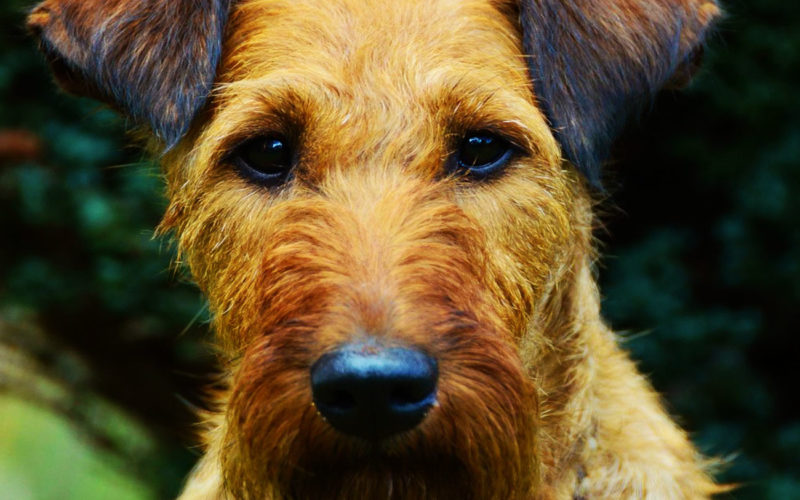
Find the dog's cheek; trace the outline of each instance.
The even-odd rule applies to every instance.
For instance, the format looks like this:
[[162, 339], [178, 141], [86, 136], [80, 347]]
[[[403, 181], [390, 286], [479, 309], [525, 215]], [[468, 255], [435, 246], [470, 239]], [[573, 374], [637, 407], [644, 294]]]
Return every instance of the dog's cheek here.
[[208, 300], [218, 340], [223, 348], [238, 349], [244, 338], [241, 332], [251, 323], [258, 320], [260, 315], [255, 315], [261, 293], [265, 290], [264, 278], [260, 268], [260, 249], [268, 242], [269, 232], [265, 226], [255, 222], [266, 218], [268, 210], [224, 190], [214, 189], [194, 197], [181, 192], [182, 201], [172, 200], [167, 215], [159, 230], [174, 232], [178, 250], [178, 262], [187, 266], [193, 279]]
[[580, 231], [574, 211], [575, 186], [567, 172], [537, 167], [533, 164], [520, 167], [491, 183], [477, 189], [460, 202], [466, 214], [481, 224], [490, 252], [490, 264], [487, 268], [493, 288], [492, 296], [496, 302], [495, 309], [506, 315], [503, 320], [517, 336], [524, 332], [534, 311], [568, 263], [576, 235]]
[[476, 491], [476, 498], [527, 498], [537, 477], [534, 469], [538, 466], [535, 453], [537, 437], [538, 411], [535, 386], [527, 376], [515, 347], [500, 334], [477, 330], [471, 333], [462, 333], [458, 348], [442, 355], [442, 378], [440, 385], [440, 407], [436, 409], [429, 425], [423, 424], [422, 431], [432, 443], [447, 442], [452, 448], [446, 451], [452, 456], [462, 457], [464, 465], [474, 477], [481, 477], [485, 470], [484, 463], [506, 463], [502, 483], [489, 478], [485, 482], [486, 491]]
[[319, 435], [331, 432], [317, 415], [311, 403], [311, 395], [308, 381], [309, 347], [314, 344], [313, 332], [305, 328], [290, 326], [250, 344], [236, 367], [226, 416], [227, 428], [226, 440], [231, 451], [223, 456], [223, 466], [227, 478], [234, 489], [251, 492], [264, 483], [264, 476], [277, 482], [286, 469], [300, 460], [296, 452], [298, 440], [317, 440]]

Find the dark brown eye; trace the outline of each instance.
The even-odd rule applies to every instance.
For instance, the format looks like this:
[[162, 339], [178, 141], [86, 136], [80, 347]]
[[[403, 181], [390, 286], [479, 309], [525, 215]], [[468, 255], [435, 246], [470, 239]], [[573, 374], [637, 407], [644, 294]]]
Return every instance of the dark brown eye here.
[[514, 149], [510, 143], [494, 134], [487, 132], [471, 132], [462, 140], [456, 155], [457, 166], [459, 170], [464, 171], [477, 178], [484, 178], [498, 171], [506, 164], [513, 153]]
[[258, 183], [270, 186], [282, 184], [289, 177], [294, 161], [294, 151], [287, 139], [280, 135], [269, 135], [251, 139], [238, 146], [233, 152], [231, 157], [243, 176]]

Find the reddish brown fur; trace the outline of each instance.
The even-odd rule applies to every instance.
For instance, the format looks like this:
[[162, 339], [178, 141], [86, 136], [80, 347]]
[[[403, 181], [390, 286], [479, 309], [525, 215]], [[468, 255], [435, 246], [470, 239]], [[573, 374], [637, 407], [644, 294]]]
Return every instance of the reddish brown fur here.
[[[532, 89], [515, 3], [474, 0], [374, 1], [241, 0], [231, 11], [216, 88], [186, 136], [164, 159], [170, 203], [160, 231], [174, 231], [184, 260], [210, 302], [229, 386], [208, 418], [207, 450], [184, 490], [183, 499], [420, 499], [705, 498], [719, 489], [706, 475], [703, 462], [601, 320], [593, 274], [592, 197], [586, 183], [567, 162]], [[322, 420], [311, 403], [309, 366], [342, 343], [377, 336], [383, 343], [417, 347], [439, 360], [438, 403], [419, 427], [374, 446], [339, 433]], [[241, 141], [273, 130], [296, 138], [300, 154], [291, 183], [279, 189], [258, 186], [239, 175], [226, 156]], [[467, 131], [490, 130], [513, 139], [523, 152], [500, 176], [481, 183], [446, 174], [446, 163]], [[703, 1], [652, 1], [693, 20], [714, 5]], [[632, 22], [645, 11], [628, 1], [610, 1]], [[684, 35], [695, 38], [709, 19], [699, 19]], [[636, 31], [639, 37], [660, 37], [656, 25]], [[587, 2], [565, 2], [565, 9], [594, 8]]]

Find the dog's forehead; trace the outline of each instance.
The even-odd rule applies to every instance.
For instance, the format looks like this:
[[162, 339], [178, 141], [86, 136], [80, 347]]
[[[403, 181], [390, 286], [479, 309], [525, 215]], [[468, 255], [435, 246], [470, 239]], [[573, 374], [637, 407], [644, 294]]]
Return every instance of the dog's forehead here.
[[391, 2], [355, 0], [329, 0], [324, 2], [309, 0], [248, 0], [237, 4], [231, 16], [220, 74], [221, 82], [257, 79], [278, 71], [290, 70], [307, 74], [310, 79], [324, 78], [350, 85], [371, 82], [383, 87], [410, 83], [420, 77], [449, 74], [452, 80], [479, 73], [485, 86], [491, 86], [493, 80], [507, 88], [529, 86], [526, 66], [523, 58], [514, 2], [482, 0], [398, 0]]

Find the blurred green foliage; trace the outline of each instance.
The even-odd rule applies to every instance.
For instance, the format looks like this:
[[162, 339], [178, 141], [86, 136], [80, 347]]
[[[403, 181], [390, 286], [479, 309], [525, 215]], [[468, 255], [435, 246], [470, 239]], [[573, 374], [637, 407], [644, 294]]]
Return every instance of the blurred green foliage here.
[[[631, 126], [621, 141], [610, 172], [612, 198], [607, 207], [601, 275], [605, 314], [614, 327], [623, 331], [627, 346], [706, 454], [733, 457], [720, 478], [744, 484], [731, 499], [800, 498], [800, 400], [797, 396], [795, 359], [800, 353], [800, 314], [800, 28], [800, 3], [783, 0], [726, 0], [728, 17], [712, 40], [702, 75], [688, 91], [661, 96], [643, 122]], [[211, 365], [204, 344], [204, 308], [198, 293], [170, 269], [171, 250], [165, 242], [151, 239], [164, 205], [159, 169], [125, 146], [124, 122], [94, 103], [61, 95], [50, 82], [44, 65], [21, 28], [26, 1], [12, 0], [0, 5], [0, 128], [26, 129], [41, 139], [44, 151], [26, 160], [0, 163], [0, 321], [34, 324], [54, 337], [59, 349], [36, 352], [52, 373], [76, 389], [98, 394], [150, 428], [160, 446], [128, 457], [137, 473], [160, 495], [174, 494], [192, 460], [180, 431], [192, 420], [190, 409]]]
[[[161, 173], [156, 165], [144, 161], [140, 152], [130, 146], [122, 119], [92, 101], [68, 97], [55, 88], [43, 59], [24, 29], [24, 15], [31, 1], [13, 0], [0, 3], [0, 133], [10, 129], [27, 131], [40, 140], [40, 151], [19, 159], [0, 159], [0, 345], [11, 344], [11, 352], [30, 351], [36, 366], [46, 367], [43, 376], [62, 381], [75, 398], [72, 402], [34, 391], [33, 395], [72, 420], [96, 448], [118, 456], [128, 472], [138, 476], [161, 497], [173, 497], [196, 456], [191, 449], [195, 407], [203, 397], [198, 389], [212, 379], [211, 355], [206, 345], [205, 305], [196, 289], [170, 267], [173, 253], [167, 241], [153, 239], [153, 231], [164, 209]], [[134, 448], [112, 427], [116, 417], [97, 398], [123, 411], [152, 433], [156, 448]], [[24, 376], [8, 379], [7, 360], [0, 348], [0, 390], [29, 387]], [[29, 333], [43, 331], [47, 341]]]
[[8, 397], [0, 397], [0, 411], [4, 424], [0, 429], [0, 498], [11, 500], [94, 500], [145, 500], [155, 497], [145, 485], [121, 473], [119, 460], [110, 462], [76, 436], [65, 421], [42, 409]]

